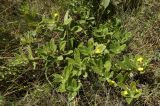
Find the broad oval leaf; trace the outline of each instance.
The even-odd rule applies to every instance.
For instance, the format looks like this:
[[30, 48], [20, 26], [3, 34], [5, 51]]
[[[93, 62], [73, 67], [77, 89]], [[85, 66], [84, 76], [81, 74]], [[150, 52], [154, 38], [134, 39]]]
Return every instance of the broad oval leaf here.
[[69, 15], [69, 11], [67, 11], [64, 17], [64, 23], [62, 24], [66, 25], [70, 24], [72, 20], [71, 16], [70, 18]]
[[110, 0], [102, 0], [101, 2], [101, 6], [105, 7], [103, 8], [106, 9], [107, 8], [110, 2]]
[[110, 71], [111, 67], [111, 61], [106, 61], [104, 65], [104, 69], [105, 68], [107, 72]]

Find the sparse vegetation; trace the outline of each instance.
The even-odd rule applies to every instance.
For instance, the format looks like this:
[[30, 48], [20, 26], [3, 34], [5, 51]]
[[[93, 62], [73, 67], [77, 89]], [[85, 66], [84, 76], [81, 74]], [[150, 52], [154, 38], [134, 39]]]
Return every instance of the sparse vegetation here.
[[0, 105], [5, 106], [89, 106], [144, 106], [160, 106], [160, 75], [160, 38], [159, 34], [160, 24], [160, 0], [75, 0], [44, 0], [27, 0], [23, 1], [17, 0], [0, 0], [0, 6], [0, 74]]

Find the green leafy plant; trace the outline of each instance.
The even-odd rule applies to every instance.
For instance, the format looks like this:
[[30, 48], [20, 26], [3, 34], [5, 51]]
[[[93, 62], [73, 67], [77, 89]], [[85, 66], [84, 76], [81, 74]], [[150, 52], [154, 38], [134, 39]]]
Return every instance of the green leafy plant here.
[[[138, 98], [142, 94], [142, 90], [137, 88], [136, 83], [132, 80], [128, 80], [130, 79], [129, 75], [134, 74], [143, 74], [148, 62], [141, 56], [134, 56], [132, 55], [128, 56], [123, 54], [123, 51], [126, 49], [127, 43], [131, 36], [130, 32], [125, 32], [121, 26], [121, 22], [119, 18], [114, 18], [105, 22], [101, 23], [97, 22], [96, 18], [101, 16], [102, 12], [95, 16], [95, 13], [100, 10], [105, 11], [109, 5], [110, 0], [101, 0], [99, 4], [99, 9], [95, 12], [93, 10], [94, 6], [92, 0], [84, 1], [86, 0], [74, 0], [68, 3], [68, 10], [66, 10], [64, 17], [60, 17], [64, 20], [59, 20], [60, 16], [59, 13], [52, 13], [48, 16], [41, 16], [35, 11], [30, 11], [28, 5], [22, 6], [22, 12], [26, 15], [33, 16], [33, 18], [39, 17], [39, 21], [37, 21], [33, 28], [23, 34], [20, 39], [20, 45], [19, 54], [15, 55], [14, 59], [11, 59], [10, 66], [14, 67], [19, 66], [29, 66], [31, 62], [34, 70], [35, 70], [39, 60], [44, 68], [45, 72], [45, 77], [52, 87], [56, 86], [57, 92], [64, 93], [68, 93], [68, 102], [71, 103], [75, 98], [81, 88], [83, 83], [83, 79], [87, 78], [89, 73], [93, 73], [97, 75], [100, 82], [107, 83], [111, 86], [120, 88], [122, 96], [126, 98], [127, 103], [130, 104], [133, 100]], [[30, 19], [31, 22], [34, 22], [34, 19]], [[54, 67], [56, 71], [52, 71]], [[47, 75], [50, 74], [50, 77]]]

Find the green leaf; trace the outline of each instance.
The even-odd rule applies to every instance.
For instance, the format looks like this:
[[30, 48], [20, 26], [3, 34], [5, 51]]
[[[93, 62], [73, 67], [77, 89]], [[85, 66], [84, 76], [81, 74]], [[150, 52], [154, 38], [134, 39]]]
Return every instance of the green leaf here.
[[[98, 60], [98, 61], [93, 62], [93, 64], [92, 68], [94, 72], [101, 76], [105, 76], [103, 74], [103, 64], [102, 60]], [[94, 61], [94, 60], [93, 59], [93, 61]]]
[[103, 8], [106, 9], [107, 8], [110, 2], [110, 0], [101, 0], [101, 6], [105, 7]]
[[75, 64], [75, 60], [71, 58], [67, 58], [69, 64], [74, 65]]
[[134, 98], [126, 98], [127, 103], [130, 104], [131, 104], [131, 103], [133, 99]]
[[119, 54], [120, 53], [125, 49], [126, 45], [127, 44], [120, 45], [120, 42], [116, 41], [117, 42], [113, 42], [110, 46], [110, 51], [111, 51], [116, 54]]
[[91, 37], [88, 41], [88, 47], [95, 45], [94, 44], [94, 39], [92, 38]]
[[112, 78], [114, 74], [114, 71], [110, 72], [109, 78]]
[[59, 47], [61, 51], [64, 51], [66, 45], [66, 41], [61, 41], [59, 46], [61, 47]]
[[83, 30], [82, 27], [78, 26], [74, 26], [71, 30], [72, 31], [76, 33], [77, 33]]
[[73, 70], [72, 73], [72, 77], [77, 76], [79, 77], [82, 73], [82, 71], [78, 70]]
[[46, 43], [46, 44], [39, 48], [38, 49], [37, 51], [41, 56], [46, 58], [48, 56], [52, 56], [53, 57], [57, 49], [57, 45], [55, 44], [54, 39], [51, 39], [50, 42]]
[[124, 43], [129, 40], [130, 37], [131, 39], [131, 33], [127, 32], [129, 33], [125, 33], [122, 37], [123, 37], [121, 41], [121, 43]]
[[65, 67], [63, 75], [63, 78], [64, 82], [68, 80], [71, 74], [71, 72], [73, 68], [73, 66], [71, 64], [69, 65], [66, 67]]
[[77, 92], [69, 92], [68, 98], [69, 102], [72, 101], [77, 94]]
[[77, 79], [71, 79], [73, 80], [69, 81], [67, 88], [68, 91], [72, 92], [76, 92], [80, 89], [81, 85], [80, 81], [75, 80]]
[[72, 49], [71, 51], [70, 49], [68, 52], [63, 55], [69, 55], [73, 53]]
[[136, 82], [131, 82], [130, 86], [133, 91], [135, 91], [137, 89], [136, 86]]
[[24, 36], [20, 38], [20, 41], [21, 45], [30, 44], [36, 42], [37, 40], [35, 37], [37, 33], [36, 31], [29, 31], [25, 33], [24, 32]]
[[69, 11], [67, 11], [64, 17], [64, 23], [62, 24], [66, 25], [70, 24], [72, 20], [71, 16], [70, 18], [69, 15]]
[[54, 74], [53, 77], [54, 75], [54, 82], [61, 82], [63, 78], [62, 76], [58, 74]]
[[138, 93], [137, 91], [134, 97], [135, 98], [139, 98], [140, 97], [142, 93], [142, 89], [137, 89]]
[[118, 85], [123, 88], [123, 85], [126, 78], [126, 75], [122, 75], [122, 73], [119, 73], [116, 77], [118, 81]]
[[111, 67], [111, 61], [106, 61], [104, 65], [105, 71], [108, 71], [106, 72], [110, 71]]
[[77, 61], [77, 64], [80, 64], [81, 62], [80, 53], [78, 49], [75, 49], [74, 52], [74, 58], [76, 63]]
[[83, 76], [85, 78], [89, 77], [88, 76], [88, 73], [86, 71]]
[[107, 28], [106, 25], [100, 25], [99, 28], [95, 28], [93, 31], [93, 35], [96, 37], [103, 37], [104, 38], [108, 35], [112, 35], [112, 32], [109, 32], [108, 26]]
[[72, 49], [74, 46], [74, 41], [75, 39], [74, 38], [70, 38], [70, 41], [69, 39]]
[[84, 55], [89, 56], [91, 53], [90, 49], [84, 46], [83, 47], [79, 47], [80, 52]]
[[57, 47], [54, 40], [55, 39], [51, 39], [49, 43], [48, 47], [50, 50], [48, 51], [55, 52], [57, 49]]
[[61, 83], [59, 87], [58, 88], [58, 92], [61, 92], [62, 93], [66, 91], [65, 84], [66, 83]]
[[77, 85], [78, 82], [74, 79], [73, 78], [71, 85], [72, 83], [72, 87], [75, 89], [76, 88], [78, 84]]
[[27, 47], [28, 53], [28, 57], [31, 61], [32, 60], [34, 59], [31, 46], [29, 45]]
[[57, 59], [58, 60], [60, 61], [63, 60], [63, 56], [61, 55], [62, 56], [58, 56]]
[[122, 91], [121, 90], [121, 94], [124, 98], [125, 97], [129, 95], [129, 92], [126, 90]]
[[107, 78], [107, 83], [108, 81], [109, 85], [116, 87], [117, 85], [117, 84], [114, 80], [108, 79]]
[[103, 52], [106, 48], [107, 47], [103, 44], [98, 44], [97, 46], [96, 44], [95, 52], [96, 54], [100, 54], [103, 53]]
[[88, 41], [88, 47], [92, 52], [94, 48], [94, 39], [92, 38], [91, 37]]

